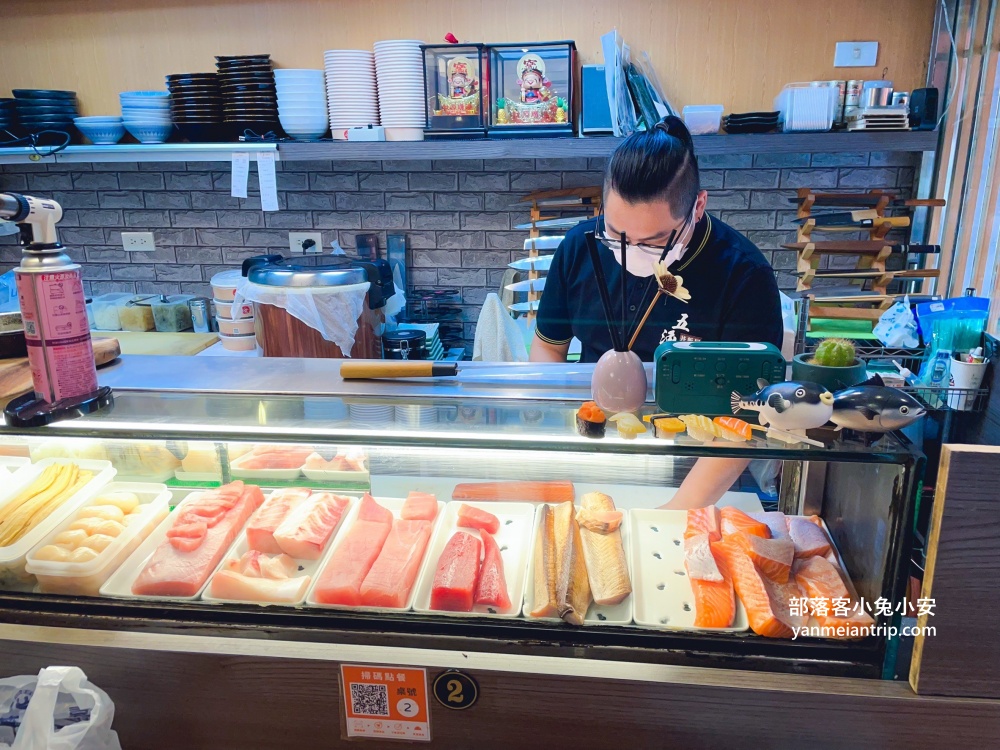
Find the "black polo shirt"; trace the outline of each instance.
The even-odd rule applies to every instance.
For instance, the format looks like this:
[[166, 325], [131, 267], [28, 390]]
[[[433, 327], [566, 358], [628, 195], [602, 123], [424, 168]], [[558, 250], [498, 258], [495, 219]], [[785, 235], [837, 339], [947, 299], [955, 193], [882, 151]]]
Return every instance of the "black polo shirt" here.
[[[718, 219], [706, 214], [697, 225], [685, 256], [670, 267], [671, 273], [681, 276], [692, 297], [687, 303], [664, 294], [657, 302], [633, 349], [643, 361], [651, 361], [658, 345], [667, 340], [769, 342], [781, 348], [783, 330], [778, 289], [772, 268], [757, 247], [741, 234]], [[569, 232], [555, 253], [539, 306], [536, 331], [541, 339], [554, 344], [566, 344], [575, 336], [582, 342], [581, 362], [596, 362], [612, 345], [584, 232], [595, 229], [596, 219], [583, 222]], [[627, 321], [638, 323], [656, 293], [656, 280], [627, 274]], [[598, 241], [598, 247], [616, 319], [621, 313], [621, 267], [610, 251]]]

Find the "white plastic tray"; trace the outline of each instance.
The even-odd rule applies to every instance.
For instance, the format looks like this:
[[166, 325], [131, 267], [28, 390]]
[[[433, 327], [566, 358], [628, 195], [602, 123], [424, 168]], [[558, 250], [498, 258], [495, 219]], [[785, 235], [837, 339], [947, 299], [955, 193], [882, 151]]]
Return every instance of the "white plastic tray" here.
[[[632, 601], [635, 597], [636, 588], [634, 571], [630, 569], [629, 574], [634, 592], [617, 605], [601, 605], [591, 603], [584, 621], [584, 626], [603, 625], [629, 625], [632, 621]], [[522, 611], [525, 619], [548, 622], [562, 622], [561, 618], [532, 618], [529, 614], [534, 607], [533, 597], [534, 593], [535, 541], [540, 528], [542, 508], [544, 504], [540, 503], [537, 505], [530, 543], [528, 562], [525, 575], [524, 601]], [[632, 559], [629, 553], [631, 545], [629, 523], [630, 511], [619, 509], [624, 514], [620, 528], [627, 567], [632, 568]], [[579, 510], [579, 506], [574, 506], [575, 512]]]
[[301, 471], [307, 479], [314, 481], [327, 483], [334, 482], [366, 483], [370, 483], [370, 473], [367, 471], [343, 471], [307, 469], [303, 467]]
[[693, 626], [696, 615], [694, 594], [684, 564], [683, 536], [687, 521], [687, 513], [683, 510], [634, 510], [630, 512], [629, 526], [632, 539], [631, 562], [634, 589], [633, 604], [633, 618], [636, 625], [664, 630], [683, 630], [705, 632], [742, 632], [748, 630], [749, 625], [746, 612], [737, 595], [734, 625], [728, 628], [700, 628]]
[[463, 502], [453, 501], [447, 503], [442, 520], [432, 540], [416, 585], [416, 596], [413, 607], [415, 612], [460, 617], [471, 617], [482, 616], [506, 618], [516, 618], [520, 616], [520, 607], [524, 594], [526, 562], [530, 554], [536, 509], [534, 503], [502, 502], [467, 502], [469, 506], [489, 512], [498, 518], [501, 527], [493, 537], [501, 550], [507, 591], [511, 601], [511, 612], [500, 613], [485, 605], [474, 605], [473, 611], [465, 612], [434, 610], [429, 608], [434, 578], [440, 557], [447, 543], [457, 531], [465, 531], [475, 536], [479, 534], [478, 530], [458, 526], [458, 511]]
[[0, 456], [0, 468], [4, 469], [7, 473], [0, 471], [0, 476], [5, 484], [16, 476], [18, 472], [22, 471], [31, 466], [31, 462], [28, 457], [14, 456]]
[[100, 589], [100, 595], [117, 598], [163, 601], [192, 601], [199, 597], [210, 579], [218, 569], [218, 565], [206, 579], [206, 583], [194, 595], [185, 597], [154, 595], [137, 595], [132, 592], [132, 585], [143, 570], [157, 548], [167, 537], [167, 533], [185, 505], [201, 495], [203, 491], [196, 491], [191, 493], [147, 536], [145, 540], [108, 580]]
[[[421, 567], [412, 587], [405, 608], [386, 608], [324, 604], [314, 600], [314, 592], [317, 581], [331, 558], [351, 528], [358, 514], [361, 503], [353, 503], [349, 516], [342, 519], [337, 535], [327, 552], [324, 556], [307, 594], [306, 601], [307, 606], [320, 608], [389, 613], [409, 612], [413, 607], [420, 578], [420, 571], [425, 561], [421, 562]], [[394, 521], [399, 518], [405, 498], [386, 498], [375, 497], [375, 502], [393, 512]], [[432, 524], [431, 534], [425, 553], [425, 560], [438, 529], [443, 520], [445, 503], [438, 499], [438, 512]]]
[[222, 482], [222, 474], [221, 469], [218, 473], [212, 472], [186, 472], [182, 470], [174, 470], [173, 475], [178, 481], [183, 482], [199, 483], [208, 482]]
[[14, 544], [0, 548], [0, 589], [30, 589], [35, 583], [35, 578], [24, 570], [28, 552], [56, 526], [114, 478], [116, 471], [109, 461], [98, 460], [46, 458], [20, 471], [6, 484], [6, 489], [0, 496], [0, 509], [29, 487], [49, 465], [75, 463], [80, 469], [92, 472], [93, 478]]
[[[224, 557], [220, 566], [212, 575], [201, 597], [203, 601], [214, 604], [233, 603], [253, 604], [263, 606], [301, 606], [314, 580], [324, 555], [316, 560], [307, 560], [295, 559], [299, 566], [299, 575], [309, 576], [311, 580], [309, 585], [301, 598], [294, 602], [265, 602], [254, 600], [238, 600], [213, 597], [211, 593], [211, 583], [217, 573], [224, 568], [228, 560], [238, 560], [250, 549], [245, 530], [240, 533], [235, 543]], [[331, 533], [327, 546], [331, 546], [341, 528], [343, 528], [346, 520], [359, 500], [356, 496], [341, 495], [349, 498], [349, 505], [345, 508], [337, 525]]]
[[[129, 555], [133, 552], [152, 530], [169, 513], [170, 490], [163, 484], [115, 482], [106, 485], [96, 492], [71, 515], [66, 518], [27, 554], [26, 571], [37, 576], [40, 592], [49, 593], [98, 596], [100, 588]], [[79, 510], [95, 504], [100, 497], [113, 492], [130, 492], [135, 494], [144, 509], [138, 520], [127, 526], [124, 532], [110, 545], [94, 559], [85, 563], [64, 563], [34, 560], [33, 556], [40, 548], [52, 543], [53, 538], [71, 525]]]

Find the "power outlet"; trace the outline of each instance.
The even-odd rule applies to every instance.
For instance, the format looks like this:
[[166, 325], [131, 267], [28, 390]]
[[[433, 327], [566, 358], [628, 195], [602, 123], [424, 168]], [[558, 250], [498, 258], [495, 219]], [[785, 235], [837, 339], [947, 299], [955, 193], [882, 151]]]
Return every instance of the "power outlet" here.
[[127, 252], [151, 252], [155, 251], [155, 242], [153, 232], [122, 232], [122, 241], [123, 249]]
[[835, 54], [834, 67], [874, 67], [877, 61], [878, 47], [878, 42], [837, 42], [835, 46]]
[[291, 254], [317, 254], [322, 253], [322, 234], [319, 232], [289, 232], [289, 245]]

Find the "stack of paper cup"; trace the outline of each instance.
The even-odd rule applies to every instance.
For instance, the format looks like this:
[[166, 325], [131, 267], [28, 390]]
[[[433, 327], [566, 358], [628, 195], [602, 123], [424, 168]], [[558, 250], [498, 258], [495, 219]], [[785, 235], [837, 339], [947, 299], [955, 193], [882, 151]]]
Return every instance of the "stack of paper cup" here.
[[381, 123], [386, 129], [386, 140], [422, 140], [426, 119], [424, 96], [424, 80], [423, 57], [420, 47], [422, 42], [414, 40], [390, 40], [375, 43], [375, 67], [377, 76], [379, 108]]
[[976, 391], [981, 387], [988, 362], [972, 363], [959, 360], [952, 360], [950, 364], [950, 388], [955, 390], [948, 393], [948, 405], [952, 410], [971, 411], [976, 400]]
[[324, 53], [330, 126], [333, 137], [342, 140], [346, 138], [345, 129], [379, 124], [379, 116], [374, 59], [373, 53], [367, 50], [329, 50]]

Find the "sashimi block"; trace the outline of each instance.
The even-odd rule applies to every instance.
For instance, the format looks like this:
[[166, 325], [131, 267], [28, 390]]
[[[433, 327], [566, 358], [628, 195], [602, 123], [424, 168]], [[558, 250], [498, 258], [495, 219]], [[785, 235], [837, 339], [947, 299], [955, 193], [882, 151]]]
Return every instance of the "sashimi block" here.
[[741, 532], [763, 538], [769, 538], [770, 532], [766, 524], [756, 520], [744, 512], [734, 507], [725, 507], [720, 510], [721, 520], [721, 535], [725, 537]]
[[770, 580], [757, 569], [750, 557], [736, 541], [725, 539], [712, 545], [724, 569], [724, 574], [731, 577], [736, 593], [746, 609], [750, 626], [755, 633], [767, 637], [788, 638], [793, 635], [792, 627], [803, 627], [807, 621], [806, 617], [792, 616], [791, 611], [791, 598], [801, 598], [802, 592], [794, 582], [782, 584]]
[[361, 501], [357, 518], [361, 520], [371, 521], [381, 523], [392, 524], [394, 519], [392, 512], [384, 507], [378, 504], [369, 493], [365, 493]]
[[132, 593], [137, 595], [187, 597], [195, 596], [201, 589], [251, 515], [264, 502], [260, 487], [237, 481], [214, 490], [205, 492], [190, 499], [178, 510], [165, 540], [155, 551], [132, 585]]
[[311, 490], [304, 488], [275, 489], [253, 515], [246, 526], [247, 541], [251, 549], [270, 554], [278, 554], [283, 551], [274, 539], [274, 532], [292, 509], [310, 495]]
[[779, 583], [787, 583], [794, 557], [794, 545], [790, 539], [766, 539], [742, 533], [731, 535], [729, 538], [738, 542], [760, 571], [769, 578]]
[[465, 483], [457, 484], [452, 494], [452, 500], [461, 501], [515, 501], [557, 503], [575, 500], [575, 489], [572, 482], [564, 481], [497, 481], [493, 482]]
[[293, 578], [274, 579], [270, 578], [259, 578], [248, 576], [228, 570], [220, 570], [213, 578], [210, 588], [211, 596], [218, 599], [283, 603], [294, 603], [303, 598], [311, 581], [310, 577], [306, 575]]
[[438, 502], [436, 496], [429, 493], [416, 492], [410, 491], [404, 503], [399, 515], [402, 520], [418, 520], [433, 521], [437, 514], [438, 510]]
[[687, 525], [684, 534], [685, 538], [701, 534], [707, 534], [711, 541], [719, 541], [722, 537], [720, 522], [720, 512], [717, 506], [713, 505], [703, 508], [687, 510]]
[[370, 607], [399, 608], [405, 607], [429, 541], [432, 525], [429, 521], [418, 520], [414, 521], [396, 520], [379, 554], [362, 584], [360, 592], [362, 604]]
[[463, 503], [458, 510], [458, 516], [457, 525], [464, 528], [470, 528], [483, 530], [491, 534], [497, 533], [500, 528], [500, 523], [498, 518], [494, 515], [488, 512]]
[[456, 532], [449, 540], [439, 559], [434, 578], [430, 604], [431, 609], [439, 610], [468, 612], [472, 610], [479, 575], [482, 544], [479, 538], [465, 532]]
[[499, 613], [507, 613], [511, 607], [511, 602], [508, 591], [501, 551], [494, 538], [488, 532], [480, 531], [484, 548], [484, 554], [474, 598], [474, 604], [487, 606], [495, 608]]
[[857, 627], [874, 625], [874, 619], [852, 600], [837, 567], [822, 557], [813, 556], [796, 560], [792, 569], [796, 583], [809, 599], [810, 610], [821, 626], [851, 625]]
[[326, 492], [319, 492], [311, 495], [291, 510], [281, 524], [274, 532], [273, 537], [281, 551], [296, 559], [307, 560], [318, 560], [349, 503], [349, 498]]
[[[685, 563], [695, 602], [695, 615], [694, 626], [701, 628], [726, 628], [731, 626], [735, 618], [735, 597], [733, 583], [725, 564], [717, 558], [707, 534], [685, 539]], [[699, 560], [707, 547], [711, 562]], [[689, 562], [688, 552], [690, 548], [695, 559], [693, 563]]]
[[831, 551], [831, 544], [824, 530], [816, 523], [807, 518], [797, 517], [787, 517], [789, 534], [794, 545], [794, 553], [797, 558], [803, 557], [822, 556]]
[[246, 470], [294, 469], [302, 467], [312, 450], [308, 448], [288, 446], [257, 446], [248, 454], [239, 458], [234, 464], [234, 468]]
[[769, 512], [757, 512], [748, 514], [754, 519], [767, 525], [771, 539], [787, 539], [789, 536], [786, 517], [784, 513], [775, 511]]
[[348, 530], [318, 576], [313, 596], [318, 603], [348, 606], [357, 606], [361, 604], [360, 590], [364, 580], [378, 556], [391, 529], [391, 524], [357, 518]]

